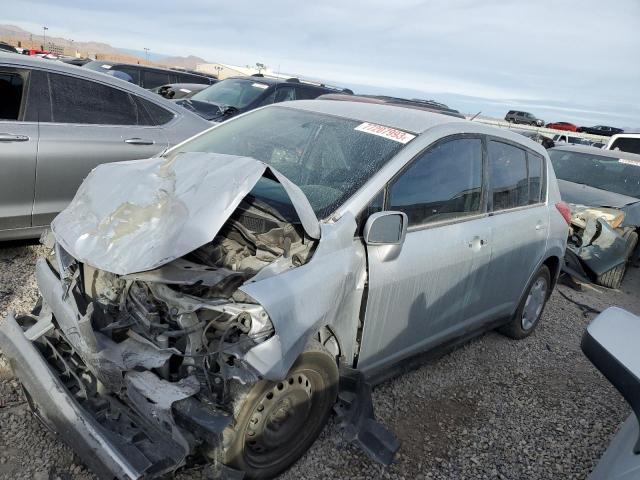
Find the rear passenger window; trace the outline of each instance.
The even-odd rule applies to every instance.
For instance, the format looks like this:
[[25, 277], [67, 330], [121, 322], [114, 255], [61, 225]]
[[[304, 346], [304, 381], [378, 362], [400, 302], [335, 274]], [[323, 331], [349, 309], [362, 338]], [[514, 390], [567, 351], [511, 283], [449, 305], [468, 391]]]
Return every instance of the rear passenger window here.
[[453, 139], [437, 145], [416, 159], [412, 164], [391, 186], [389, 192], [389, 210], [397, 210], [405, 212], [409, 219], [409, 226], [418, 225], [428, 222], [462, 217], [481, 212], [482, 174], [482, 148], [481, 139]]
[[125, 65], [114, 65], [110, 70], [116, 70], [125, 73], [131, 77], [132, 82], [136, 85], [140, 85], [140, 69], [137, 67]]
[[296, 100], [296, 95], [295, 91], [293, 87], [283, 86], [285, 87], [276, 87], [275, 92], [275, 98], [274, 103]]
[[543, 166], [543, 157], [531, 153], [527, 153], [529, 176], [529, 204], [535, 204], [542, 201], [542, 188]]
[[99, 83], [74, 77], [49, 73], [49, 80], [51, 99], [51, 104], [52, 121], [58, 123], [100, 124], [111, 125], [138, 125], [138, 109], [133, 100], [127, 92]]
[[150, 70], [143, 70], [142, 74], [143, 78], [142, 86], [146, 89], [150, 89], [158, 87], [167, 84], [172, 83], [170, 80], [170, 75], [167, 73], [158, 71]]
[[527, 205], [529, 201], [529, 192], [527, 174], [526, 152], [522, 149], [508, 144], [495, 141], [489, 141], [488, 149], [489, 163], [489, 176], [490, 194], [493, 200], [493, 210], [497, 211]]
[[140, 125], [163, 125], [174, 119], [174, 113], [159, 106], [152, 102], [136, 96], [136, 102], [140, 105], [142, 109], [146, 111], [147, 115], [141, 116]]
[[20, 112], [24, 88], [24, 79], [17, 73], [0, 71], [0, 120], [19, 120]]
[[321, 90], [304, 86], [296, 87], [296, 99], [301, 100], [310, 99], [314, 99], [325, 92]]

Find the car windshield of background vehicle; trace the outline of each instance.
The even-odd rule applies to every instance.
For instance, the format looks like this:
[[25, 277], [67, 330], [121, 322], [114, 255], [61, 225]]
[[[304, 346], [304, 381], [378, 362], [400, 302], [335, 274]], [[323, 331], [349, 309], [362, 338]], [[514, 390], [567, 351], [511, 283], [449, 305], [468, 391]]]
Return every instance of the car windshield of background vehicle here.
[[[269, 107], [225, 123], [181, 146], [173, 155], [182, 152], [211, 152], [252, 157], [274, 167], [302, 189], [319, 219], [324, 218], [330, 214], [370, 178], [414, 136], [394, 129], [382, 127], [374, 131], [371, 125], [359, 121], [283, 107]], [[277, 189], [264, 178], [254, 190], [254, 194], [279, 209], [286, 208], [287, 200], [282, 188]]]
[[241, 109], [254, 102], [257, 98], [261, 96], [269, 86], [258, 81], [241, 79], [227, 79], [211, 86], [197, 93], [190, 98], [193, 100], [206, 102], [221, 106], [229, 106]]
[[609, 149], [612, 150], [618, 150], [636, 154], [640, 154], [640, 137], [633, 138], [629, 137], [618, 137], [613, 143]]
[[586, 185], [600, 189], [634, 197], [640, 198], [640, 162], [635, 160], [628, 160], [596, 155], [558, 150], [550, 150], [549, 153], [557, 178], [567, 181]]

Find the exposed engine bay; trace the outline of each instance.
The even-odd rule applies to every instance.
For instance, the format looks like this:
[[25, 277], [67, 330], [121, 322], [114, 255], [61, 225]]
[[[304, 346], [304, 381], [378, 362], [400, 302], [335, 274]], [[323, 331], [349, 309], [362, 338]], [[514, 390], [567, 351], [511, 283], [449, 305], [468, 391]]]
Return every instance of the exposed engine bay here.
[[241, 368], [235, 362], [242, 358], [242, 353], [272, 334], [273, 328], [265, 311], [237, 288], [277, 258], [293, 267], [304, 264], [311, 255], [315, 242], [305, 236], [300, 226], [289, 223], [263, 203], [245, 200], [212, 242], [155, 270], [121, 276], [98, 270], [86, 264], [81, 265], [80, 276], [84, 293], [93, 300], [95, 323], [94, 328], [117, 342], [138, 335], [163, 350], [174, 353], [171, 360], [155, 371], [160, 377], [173, 382], [191, 375], [197, 375], [207, 393], [217, 402], [224, 401], [226, 384], [232, 377], [246, 383], [255, 380], [246, 366]]

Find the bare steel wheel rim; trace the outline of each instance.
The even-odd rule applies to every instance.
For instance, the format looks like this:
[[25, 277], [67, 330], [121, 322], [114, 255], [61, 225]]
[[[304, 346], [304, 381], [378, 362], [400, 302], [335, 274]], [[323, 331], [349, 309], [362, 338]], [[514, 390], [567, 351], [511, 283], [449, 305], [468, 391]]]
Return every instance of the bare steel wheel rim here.
[[253, 410], [245, 431], [245, 457], [248, 462], [257, 467], [264, 467], [277, 461], [288, 454], [297, 444], [300, 439], [305, 437], [305, 425], [309, 420], [312, 413], [314, 396], [312, 379], [305, 373], [298, 372], [290, 374], [286, 379], [273, 384], [271, 388], [263, 393]]
[[539, 277], [535, 281], [530, 290], [526, 299], [522, 314], [521, 321], [522, 328], [526, 331], [531, 329], [536, 323], [542, 311], [545, 301], [548, 287], [545, 278]]

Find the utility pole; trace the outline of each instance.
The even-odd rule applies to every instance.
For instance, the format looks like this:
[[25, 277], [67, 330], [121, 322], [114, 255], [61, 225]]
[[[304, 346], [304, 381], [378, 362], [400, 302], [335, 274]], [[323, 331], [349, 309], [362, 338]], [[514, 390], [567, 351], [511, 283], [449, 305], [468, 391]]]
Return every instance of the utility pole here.
[[145, 54], [145, 58], [148, 63], [149, 60], [149, 50], [151, 49], [144, 47]]
[[43, 27], [43, 47], [42, 45], [43, 50], [46, 50], [46, 32], [48, 29], [48, 27], [44, 26]]

